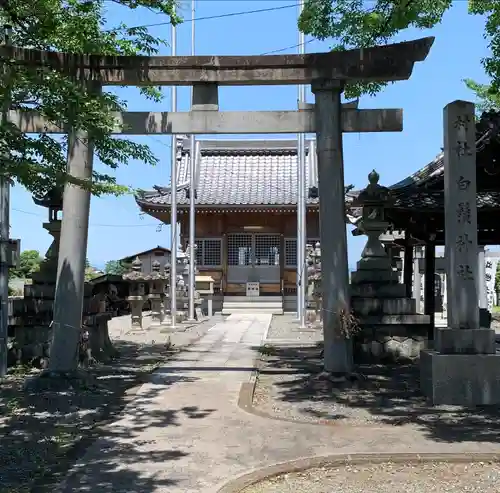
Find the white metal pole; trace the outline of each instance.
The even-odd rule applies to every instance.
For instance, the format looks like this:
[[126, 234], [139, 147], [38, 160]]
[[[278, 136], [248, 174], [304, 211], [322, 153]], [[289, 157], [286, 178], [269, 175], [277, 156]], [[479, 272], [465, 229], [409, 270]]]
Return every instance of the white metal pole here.
[[[172, 134], [171, 145], [171, 277], [170, 281], [171, 311], [171, 324], [172, 328], [176, 328], [177, 298], [176, 300], [177, 260], [177, 185], [176, 146], [176, 136]], [[177, 112], [177, 86], [171, 86], [171, 108], [172, 112]], [[172, 37], [171, 44], [171, 52], [172, 56], [176, 56], [176, 27], [172, 23], [172, 28], [171, 33]]]
[[[194, 321], [195, 317], [194, 296], [195, 298], [195, 190], [196, 184], [195, 180], [196, 164], [196, 145], [195, 136], [191, 134], [190, 141], [190, 193], [189, 216], [189, 255], [190, 259], [189, 272], [189, 312], [188, 317], [190, 321]], [[195, 0], [191, 0], [191, 55], [195, 56]], [[194, 90], [191, 86], [191, 104], [193, 104], [193, 94]]]
[[[300, 328], [305, 328], [305, 303], [306, 285], [305, 252], [307, 239], [306, 226], [306, 184], [305, 161], [305, 135], [300, 132], [297, 136], [298, 169], [297, 167], [297, 271], [297, 312]], [[305, 85], [298, 85], [298, 105], [299, 111], [305, 102]], [[299, 31], [299, 54], [305, 54], [305, 34]], [[304, 8], [304, 0], [301, 0], [299, 4], [299, 16]]]

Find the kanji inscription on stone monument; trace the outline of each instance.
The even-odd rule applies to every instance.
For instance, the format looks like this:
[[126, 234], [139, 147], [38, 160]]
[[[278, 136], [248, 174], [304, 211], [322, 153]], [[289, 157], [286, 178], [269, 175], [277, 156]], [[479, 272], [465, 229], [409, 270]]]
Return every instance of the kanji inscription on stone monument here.
[[444, 155], [446, 252], [447, 264], [447, 292], [448, 324], [450, 328], [474, 329], [479, 327], [478, 287], [477, 226], [476, 187], [476, 143], [474, 116], [474, 104], [463, 101], [455, 101], [444, 108]]

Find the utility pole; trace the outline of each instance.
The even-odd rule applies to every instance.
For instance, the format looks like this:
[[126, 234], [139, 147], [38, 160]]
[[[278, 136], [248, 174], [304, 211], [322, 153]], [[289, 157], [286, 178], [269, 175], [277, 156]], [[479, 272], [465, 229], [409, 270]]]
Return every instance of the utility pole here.
[[[305, 134], [300, 132], [297, 136], [297, 313], [299, 324], [299, 328], [305, 328], [305, 301], [306, 285], [305, 252], [307, 239], [306, 212], [306, 184], [305, 161]], [[305, 102], [305, 85], [298, 85], [298, 109], [301, 110]], [[299, 54], [305, 54], [305, 35], [299, 29]], [[301, 0], [299, 4], [299, 17], [302, 12], [304, 7], [304, 0]]]
[[[1, 172], [0, 177], [0, 297], [1, 301], [0, 316], [0, 377], [6, 376], [7, 370], [7, 353], [8, 331], [8, 314], [9, 294], [8, 290], [9, 276], [9, 267], [10, 263], [9, 254], [10, 200], [10, 177]], [[10, 68], [4, 63], [4, 83], [7, 89], [5, 95], [2, 107], [2, 125], [6, 125], [11, 103], [10, 90]], [[11, 41], [11, 27], [6, 25], [3, 34], [3, 45], [10, 45]]]
[[[171, 328], [176, 329], [177, 298], [176, 299], [177, 261], [177, 185], [176, 146], [176, 136], [172, 133], [171, 144], [171, 277], [170, 281], [171, 311]], [[177, 86], [173, 85], [171, 88], [171, 109], [174, 114], [177, 110]], [[173, 23], [171, 33], [172, 37], [171, 44], [171, 52], [172, 56], [176, 56], [176, 27]]]
[[[190, 260], [189, 269], [189, 301], [188, 318], [191, 322], [195, 320], [195, 309], [194, 305], [195, 289], [195, 215], [195, 205], [196, 183], [195, 177], [196, 171], [196, 147], [195, 134], [190, 135], [190, 180], [189, 227], [189, 256]], [[195, 0], [191, 0], [191, 55], [195, 56]], [[191, 85], [191, 105], [193, 105], [194, 87]]]

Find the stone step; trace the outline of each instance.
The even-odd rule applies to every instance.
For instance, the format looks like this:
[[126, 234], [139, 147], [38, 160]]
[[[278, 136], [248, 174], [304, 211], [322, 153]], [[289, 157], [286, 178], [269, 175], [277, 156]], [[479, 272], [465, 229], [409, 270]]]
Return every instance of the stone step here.
[[283, 303], [255, 303], [233, 302], [224, 302], [223, 305], [225, 308], [238, 309], [243, 309], [247, 308], [252, 309], [266, 308], [273, 309], [278, 308], [282, 309]]
[[237, 308], [230, 308], [223, 306], [222, 315], [241, 314], [266, 314], [279, 315], [283, 315], [283, 307], [272, 307], [264, 306], [260, 308], [255, 307]]
[[240, 302], [257, 303], [261, 304], [266, 303], [282, 303], [282, 296], [256, 296], [252, 297], [244, 296], [229, 296], [225, 295], [224, 298], [224, 303], [231, 302]]
[[389, 315], [397, 315], [416, 314], [416, 300], [409, 298], [378, 298], [368, 297], [366, 298], [352, 298], [352, 306], [356, 314], [363, 316], [382, 314]]
[[368, 298], [376, 297], [385, 298], [406, 298], [406, 286], [402, 284], [390, 284], [368, 283], [362, 283], [364, 284], [351, 285], [351, 297]]
[[376, 283], [397, 283], [399, 280], [399, 276], [397, 272], [390, 270], [358, 270], [351, 273], [351, 284]]

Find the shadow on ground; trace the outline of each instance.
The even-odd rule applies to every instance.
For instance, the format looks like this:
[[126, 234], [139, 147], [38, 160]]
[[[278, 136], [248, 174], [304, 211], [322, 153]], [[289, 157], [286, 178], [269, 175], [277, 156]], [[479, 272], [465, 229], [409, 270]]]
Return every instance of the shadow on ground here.
[[322, 370], [321, 347], [306, 347], [261, 348], [263, 360], [255, 393], [266, 394], [276, 407], [284, 409], [289, 418], [300, 420], [305, 417], [308, 421], [337, 420], [342, 423], [361, 424], [387, 424], [397, 426], [413, 425], [417, 427], [431, 439], [442, 442], [476, 441], [481, 442], [500, 442], [500, 407], [485, 407], [470, 409], [454, 406], [429, 406], [419, 391], [419, 365], [361, 365], [356, 370], [361, 378], [346, 384], [336, 384], [318, 376]]
[[[94, 367], [90, 371], [97, 376], [98, 385], [96, 389], [38, 394], [29, 394], [23, 391], [24, 375], [12, 375], [0, 382], [0, 493], [28, 492], [37, 493], [53, 491], [55, 485], [65, 477], [68, 470], [98, 438], [101, 449], [108, 451], [98, 465], [100, 482], [91, 486], [80, 480], [79, 491], [93, 490], [102, 493], [122, 491], [150, 491], [173, 484], [173, 480], [139, 476], [131, 466], [144, 461], [166, 464], [187, 454], [183, 451], [175, 450], [141, 451], [141, 447], [147, 444], [138, 442], [135, 438], [144, 428], [176, 426], [178, 417], [181, 413], [193, 419], [201, 419], [212, 411], [192, 407], [134, 414], [131, 426], [123, 427], [117, 426], [101, 428], [115, 417], [133, 397], [131, 391], [144, 382], [157, 364], [173, 354], [176, 350], [162, 344], [142, 345], [121, 341], [115, 344], [120, 353], [120, 358], [111, 364]], [[178, 376], [162, 381], [161, 387], [152, 386], [147, 394], [141, 393], [137, 395], [133, 405], [135, 411], [152, 399], [167, 385], [181, 385], [187, 377]], [[119, 448], [121, 464], [119, 468], [106, 458]]]

